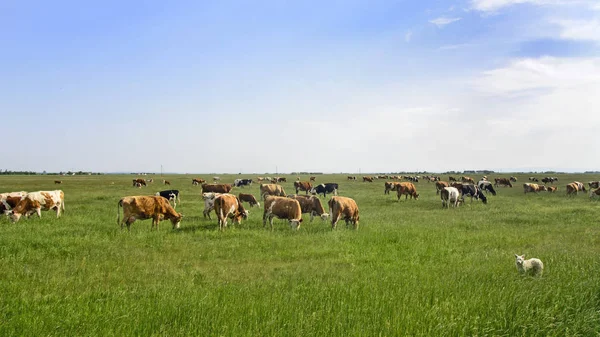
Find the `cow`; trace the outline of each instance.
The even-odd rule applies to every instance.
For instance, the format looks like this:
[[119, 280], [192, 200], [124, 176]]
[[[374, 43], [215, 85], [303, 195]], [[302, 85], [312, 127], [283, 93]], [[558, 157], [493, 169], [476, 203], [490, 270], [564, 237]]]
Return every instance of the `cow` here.
[[[180, 223], [183, 217], [182, 213], [177, 213], [167, 200], [161, 196], [128, 196], [120, 199], [118, 203], [117, 212], [117, 224], [120, 224], [122, 230], [126, 224], [128, 230], [130, 230], [130, 226], [137, 220], [141, 220], [152, 219], [151, 231], [155, 226], [158, 231], [160, 220], [165, 219], [170, 220], [174, 229], [180, 228]], [[123, 208], [123, 220], [120, 219], [120, 208]]]
[[177, 202], [181, 202], [179, 196], [179, 190], [163, 190], [165, 191], [156, 192], [155, 196], [161, 196], [166, 199], [170, 202], [173, 201], [173, 207], [176, 208]]
[[248, 211], [245, 210], [242, 204], [239, 200], [237, 196], [232, 194], [226, 193], [225, 194], [221, 194], [215, 197], [214, 202], [214, 208], [217, 215], [218, 220], [219, 230], [224, 230], [227, 226], [227, 219], [232, 218], [234, 223], [241, 224], [241, 219], [247, 219], [248, 215]]
[[145, 179], [146, 183], [153, 183], [153, 179], [151, 178], [147, 179]]
[[484, 180], [482, 180], [478, 182], [477, 186], [480, 190], [488, 192], [495, 196], [496, 194], [496, 192], [490, 181]]
[[192, 181], [192, 185], [195, 186], [203, 184], [206, 182], [204, 179], [197, 178], [193, 178]]
[[267, 219], [269, 221], [272, 231], [273, 229], [273, 218], [276, 217], [280, 219], [288, 220], [291, 228], [298, 230], [302, 221], [302, 212], [300, 204], [297, 200], [285, 197], [275, 196], [267, 196], [264, 202], [263, 227], [266, 226]]
[[62, 181], [60, 180], [55, 180], [54, 183], [57, 184], [62, 184]]
[[252, 179], [235, 179], [234, 182], [233, 186], [235, 187], [239, 187], [250, 186], [252, 183]]
[[214, 199], [222, 193], [208, 192], [202, 193], [202, 195], [204, 202], [204, 207], [203, 214], [204, 218], [209, 217], [207, 218], [211, 219], [210, 214], [211, 212], [214, 208]]
[[549, 183], [553, 183], [554, 181], [555, 180], [551, 177], [545, 177], [540, 180], [545, 184]]
[[553, 186], [549, 186], [551, 187], [547, 187], [547, 191], [551, 193], [555, 192], [557, 191], [557, 187]]
[[347, 180], [354, 180], [355, 181], [356, 180], [356, 176], [347, 176]]
[[166, 185], [171, 185], [170, 181], [166, 180], [163, 179], [163, 184]]
[[333, 196], [328, 202], [330, 217], [331, 215], [331, 221], [332, 229], [335, 229], [339, 220], [344, 219], [347, 227], [352, 222], [354, 229], [358, 230], [359, 224], [359, 210], [355, 200], [347, 197], [337, 196]]
[[577, 185], [578, 191], [581, 191], [586, 192], [586, 189], [583, 183], [576, 181], [572, 182], [575, 183]]
[[496, 178], [495, 177], [494, 182], [495, 180], [494, 187], [504, 186], [508, 186], [512, 188], [513, 186], [510, 179], [504, 178]]
[[541, 190], [540, 185], [533, 183], [525, 183], [523, 184], [524, 194], [525, 194], [529, 192], [533, 192], [537, 193]]
[[137, 184], [136, 182], [134, 186], [138, 188], [141, 188], [142, 186], [142, 184], [138, 183]]
[[241, 202], [247, 202], [249, 203], [251, 207], [257, 206], [260, 207], [260, 204], [255, 197], [251, 194], [249, 194], [239, 193], [238, 198], [240, 201]]
[[480, 200], [485, 204], [487, 204], [487, 198], [480, 189], [476, 186], [472, 184], [453, 184], [453, 186], [457, 188], [462, 195], [463, 199], [467, 196], [471, 198], [471, 204], [473, 200], [473, 198]]
[[280, 196], [285, 197], [286, 195], [285, 191], [281, 185], [275, 184], [261, 184], [260, 187], [260, 198], [264, 200], [266, 196]]
[[14, 192], [4, 193], [0, 194], [0, 212], [6, 214], [18, 204], [27, 194], [27, 192], [23, 191], [19, 192]]
[[324, 222], [330, 215], [326, 213], [321, 202], [319, 198], [314, 196], [298, 195], [288, 195], [288, 197], [296, 200], [300, 203], [302, 214], [306, 213], [310, 214], [310, 221], [313, 221], [314, 216], [319, 216]]
[[517, 178], [514, 176], [512, 176], [508, 179], [512, 182], [517, 182]]
[[373, 182], [373, 177], [365, 176], [362, 177], [363, 181], [364, 182]]
[[449, 176], [449, 182], [456, 182], [457, 180], [455, 177], [451, 176]]
[[310, 182], [315, 182], [316, 181], [316, 177], [314, 176], [310, 176], [309, 181]]
[[287, 182], [287, 179], [284, 177], [276, 177], [275, 180], [276, 178], [277, 182]]
[[232, 186], [231, 184], [202, 184], [202, 193], [212, 192], [219, 193], [229, 193], [233, 187]]
[[534, 182], [539, 182], [539, 179], [535, 177], [529, 177], [528, 180]]
[[464, 183], [476, 184], [475, 183], [474, 181], [473, 178], [465, 176], [462, 176], [461, 178], [461, 182]]
[[[135, 187], [139, 186], [141, 187], [142, 186], [147, 186], [145, 179], [137, 178], [139, 179], [133, 179], [133, 185], [131, 185]], [[140, 185], [137, 185], [138, 184]]]
[[305, 191], [307, 195], [308, 193], [312, 188], [312, 184], [309, 182], [294, 181], [294, 187], [297, 195], [298, 193], [298, 191]]
[[401, 196], [405, 194], [405, 200], [407, 199], [410, 194], [412, 200], [413, 199], [418, 200], [419, 195], [416, 190], [416, 188], [414, 184], [409, 182], [402, 182], [398, 185], [397, 190], [397, 197], [399, 201], [401, 197]]
[[313, 187], [310, 191], [311, 194], [316, 195], [323, 194], [323, 198], [324, 196], [325, 198], [327, 193], [333, 193], [334, 196], [337, 196], [337, 191], [339, 187], [340, 186], [336, 183], [323, 183], [325, 184], [320, 184]]
[[221, 178], [217, 176], [216, 176], [214, 177], [213, 178], [213, 182], [216, 182], [221, 180]]
[[389, 194], [391, 190], [392, 191], [397, 191], [397, 187], [402, 183], [398, 182], [393, 182], [389, 181], [384, 183], [384, 194]]
[[567, 196], [577, 195], [579, 189], [577, 184], [575, 183], [571, 183], [567, 185], [566, 186], [566, 192]]
[[591, 181], [587, 183], [589, 184], [588, 185], [590, 189], [596, 189], [600, 187], [600, 181]]
[[55, 210], [57, 218], [60, 218], [61, 210], [64, 212], [65, 208], [64, 201], [64, 194], [62, 190], [55, 190], [53, 191], [45, 191], [31, 192], [21, 199], [12, 210], [7, 211], [6, 214], [10, 216], [12, 222], [18, 222], [22, 215], [27, 217], [36, 212], [41, 219], [41, 210]]
[[589, 197], [590, 199], [596, 196], [600, 196], [600, 187], [594, 189], [590, 189]]
[[449, 186], [449, 183], [447, 182], [438, 180], [435, 184], [436, 186], [436, 195], [438, 195], [443, 188]]
[[451, 203], [453, 207], [458, 207], [461, 202], [464, 202], [464, 199], [461, 198], [461, 195], [458, 189], [454, 187], [444, 187], [441, 191], [440, 195], [441, 197], [442, 203], [442, 207], [450, 208], [449, 207]]

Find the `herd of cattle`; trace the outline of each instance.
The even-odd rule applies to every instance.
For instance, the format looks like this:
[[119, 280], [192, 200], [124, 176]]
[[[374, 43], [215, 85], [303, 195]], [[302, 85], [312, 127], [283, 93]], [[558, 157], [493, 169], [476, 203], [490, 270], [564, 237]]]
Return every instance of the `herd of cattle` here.
[[[357, 230], [359, 221], [359, 211], [356, 202], [348, 197], [338, 196], [339, 185], [335, 183], [313, 184], [315, 176], [304, 182], [299, 179], [293, 183], [295, 194], [287, 194], [284, 189], [278, 182], [286, 182], [286, 177], [264, 178], [259, 177], [258, 181], [270, 182], [260, 184], [259, 191], [260, 198], [263, 202], [263, 227], [268, 221], [272, 230], [274, 217], [286, 220], [292, 228], [299, 229], [302, 219], [302, 214], [310, 214], [310, 221], [319, 216], [325, 222], [329, 217], [334, 230], [338, 222], [343, 219], [348, 227], [350, 223]], [[396, 192], [398, 200], [402, 197], [418, 200], [419, 196], [415, 184], [420, 179], [435, 183], [436, 193], [440, 195], [443, 208], [458, 207], [467, 197], [487, 203], [487, 192], [495, 196], [497, 187], [511, 187], [517, 181], [516, 177], [494, 179], [492, 184], [485, 175], [476, 184], [473, 178], [464, 176], [459, 178], [449, 177], [448, 182], [434, 176], [363, 176], [363, 182], [372, 182], [377, 179], [407, 180], [409, 181], [384, 181], [384, 194], [389, 194], [392, 190]], [[250, 207], [262, 207], [254, 195], [247, 193], [231, 194], [233, 187], [251, 186], [254, 179], [235, 179], [233, 184], [218, 183], [220, 177], [213, 177], [213, 183], [208, 183], [203, 179], [192, 178], [192, 186], [201, 185], [204, 204], [203, 217], [211, 219], [211, 213], [215, 211], [221, 231], [227, 227], [228, 218], [238, 224], [248, 217], [248, 211], [244, 208], [243, 203], [248, 203]], [[179, 190], [170, 189], [158, 192], [151, 196], [130, 196], [121, 198], [118, 203], [117, 220], [121, 227], [130, 229], [131, 224], [137, 220], [152, 219], [152, 228], [157, 228], [161, 220], [170, 220], [174, 228], [179, 228], [183, 215], [175, 210], [180, 199]], [[32, 192], [13, 192], [0, 194], [0, 210], [8, 216], [13, 222], [17, 222], [23, 216], [28, 217], [36, 212], [40, 218], [42, 210], [54, 210], [58, 218], [65, 209], [63, 190]], [[542, 191], [557, 192], [557, 186], [545, 186], [559, 180], [555, 177], [546, 177], [541, 180], [544, 184], [537, 184], [538, 178], [530, 177], [531, 182], [523, 184], [524, 193], [536, 193]], [[583, 183], [575, 181], [566, 185], [566, 192], [569, 197], [575, 195], [580, 191], [586, 192], [586, 188]], [[590, 192], [589, 197], [600, 196], [600, 181], [589, 181], [588, 185]], [[150, 179], [133, 179], [133, 186], [138, 187], [146, 186], [154, 181]], [[333, 195], [327, 203], [330, 212], [326, 213], [319, 196], [326, 198], [327, 194]], [[348, 180], [356, 180], [356, 176], [348, 176]], [[170, 185], [169, 181], [163, 179], [163, 185]], [[123, 219], [120, 218], [120, 208], [123, 208]], [[304, 196], [298, 192], [305, 192]]]

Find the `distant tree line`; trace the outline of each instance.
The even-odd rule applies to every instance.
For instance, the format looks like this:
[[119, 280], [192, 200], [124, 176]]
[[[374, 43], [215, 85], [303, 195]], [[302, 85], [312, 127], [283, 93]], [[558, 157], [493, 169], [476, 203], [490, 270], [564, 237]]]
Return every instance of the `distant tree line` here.
[[102, 175], [102, 173], [87, 172], [81, 171], [74, 172], [70, 171], [66, 172], [48, 172], [44, 171], [40, 173], [41, 172], [27, 171], [15, 171], [4, 169], [6, 170], [0, 170], [0, 175]]

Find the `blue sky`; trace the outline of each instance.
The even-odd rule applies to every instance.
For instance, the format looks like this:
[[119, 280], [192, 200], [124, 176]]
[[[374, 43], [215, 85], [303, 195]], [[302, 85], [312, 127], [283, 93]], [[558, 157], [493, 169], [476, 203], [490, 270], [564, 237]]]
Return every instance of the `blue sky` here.
[[159, 171], [162, 164], [166, 171], [188, 173], [250, 173], [304, 171], [345, 172], [437, 171], [479, 169], [512, 170], [598, 170], [600, 161], [595, 154], [600, 142], [594, 135], [600, 122], [600, 1], [585, 0], [345, 1], [292, 1], [263, 1], [175, 2], [153, 1], [133, 2], [11, 1], [0, 3], [0, 109], [8, 145], [3, 148], [0, 169], [24, 170]]

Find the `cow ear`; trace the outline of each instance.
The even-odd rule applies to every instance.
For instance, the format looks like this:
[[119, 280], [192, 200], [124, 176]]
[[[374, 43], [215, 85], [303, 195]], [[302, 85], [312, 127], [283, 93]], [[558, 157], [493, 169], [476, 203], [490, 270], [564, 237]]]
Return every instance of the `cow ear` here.
[[302, 217], [299, 221], [301, 223], [303, 221]]

